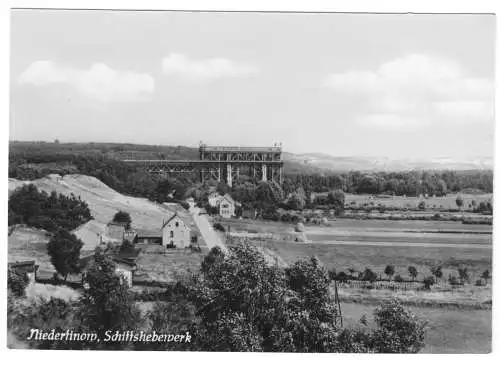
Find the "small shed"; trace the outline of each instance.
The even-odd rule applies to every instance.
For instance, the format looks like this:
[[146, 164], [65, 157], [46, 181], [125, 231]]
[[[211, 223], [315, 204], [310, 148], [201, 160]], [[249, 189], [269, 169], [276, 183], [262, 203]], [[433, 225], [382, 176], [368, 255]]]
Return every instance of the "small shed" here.
[[8, 263], [8, 270], [11, 270], [20, 275], [26, 275], [28, 278], [30, 283], [34, 283], [36, 280], [36, 275], [39, 265], [36, 264], [35, 260], [30, 260], [28, 261], [19, 261]]

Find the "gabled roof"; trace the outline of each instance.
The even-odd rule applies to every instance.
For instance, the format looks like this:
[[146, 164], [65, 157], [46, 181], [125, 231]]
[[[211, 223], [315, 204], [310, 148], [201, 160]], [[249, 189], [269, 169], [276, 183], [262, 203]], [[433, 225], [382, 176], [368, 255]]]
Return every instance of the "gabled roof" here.
[[21, 269], [33, 268], [35, 271], [37, 266], [35, 260], [31, 260], [27, 261], [19, 261], [8, 263], [8, 268], [11, 269]]
[[119, 222], [111, 221], [107, 223], [107, 226], [117, 226], [126, 227], [127, 225], [127, 223], [123, 222]]
[[228, 194], [226, 193], [223, 197], [223, 199], [227, 200], [230, 203], [234, 205], [235, 203], [234, 199]]
[[191, 229], [187, 223], [179, 216], [178, 216], [177, 212], [173, 214], [168, 220], [163, 223], [161, 229], [162, 229], [170, 222], [175, 218], [177, 217], [178, 218], [183, 222], [184, 222], [186, 228], [190, 230], [192, 230]]

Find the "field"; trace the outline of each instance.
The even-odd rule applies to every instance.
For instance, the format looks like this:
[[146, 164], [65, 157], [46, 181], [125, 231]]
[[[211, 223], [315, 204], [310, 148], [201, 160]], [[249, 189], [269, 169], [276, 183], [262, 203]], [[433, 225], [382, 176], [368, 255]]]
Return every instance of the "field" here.
[[[408, 308], [422, 319], [428, 321], [428, 328], [425, 341], [426, 346], [421, 353], [487, 353], [491, 352], [492, 331], [492, 314], [491, 310], [464, 310], [448, 308], [444, 310], [436, 308], [412, 307]], [[353, 303], [342, 303], [342, 309], [346, 326], [358, 326], [360, 317], [365, 315], [369, 323], [372, 322], [374, 305], [369, 305]]]
[[[421, 200], [425, 201], [427, 207], [437, 209], [458, 209], [456, 202], [457, 194], [452, 194], [442, 197], [430, 197], [426, 198], [414, 197], [408, 197], [398, 196], [386, 198], [371, 198], [371, 195], [361, 195], [345, 194], [345, 204], [350, 205], [353, 201], [359, 206], [372, 203], [376, 206], [380, 204], [384, 205], [387, 207], [402, 209], [407, 208], [416, 208]], [[493, 194], [460, 194], [463, 200], [463, 209], [469, 209], [469, 205], [475, 200], [478, 206], [480, 202], [486, 202], [491, 201]]]

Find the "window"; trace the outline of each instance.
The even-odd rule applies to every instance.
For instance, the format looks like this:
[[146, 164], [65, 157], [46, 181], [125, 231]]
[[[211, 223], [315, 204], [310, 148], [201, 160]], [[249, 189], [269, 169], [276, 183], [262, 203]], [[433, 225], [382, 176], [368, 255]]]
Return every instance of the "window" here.
[[177, 227], [179, 227], [179, 222], [176, 222], [175, 225]]
[[173, 238], [174, 236], [174, 231], [170, 231], [170, 237]]

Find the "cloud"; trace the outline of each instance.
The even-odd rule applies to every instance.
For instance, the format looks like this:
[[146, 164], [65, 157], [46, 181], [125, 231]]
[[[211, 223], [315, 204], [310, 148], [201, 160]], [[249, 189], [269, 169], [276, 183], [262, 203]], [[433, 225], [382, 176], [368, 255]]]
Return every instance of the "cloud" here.
[[56, 65], [50, 61], [37, 61], [32, 64], [19, 76], [18, 81], [21, 84], [28, 84], [40, 87], [48, 85], [61, 83], [70, 85], [80, 92], [84, 96], [103, 102], [123, 102], [140, 101], [145, 99], [147, 95], [153, 93], [155, 88], [155, 82], [153, 78], [147, 74], [128, 71], [118, 71], [113, 69], [102, 63], [96, 63], [90, 69], [86, 70], [63, 67]]
[[492, 80], [467, 76], [458, 63], [450, 59], [422, 54], [413, 54], [384, 63], [376, 71], [364, 70], [328, 74], [324, 81], [324, 86], [340, 93], [359, 97], [359, 109], [356, 111], [364, 113], [357, 118], [369, 124], [406, 127], [409, 122], [427, 123], [440, 122], [472, 122], [489, 121], [493, 119], [494, 88]]
[[244, 77], [252, 76], [258, 73], [256, 68], [252, 66], [242, 64], [238, 64], [230, 60], [223, 58], [214, 58], [203, 60], [192, 60], [183, 55], [175, 53], [171, 53], [163, 59], [162, 64], [163, 73], [170, 75], [176, 75], [193, 81], [196, 80], [205, 80], [225, 78]]

